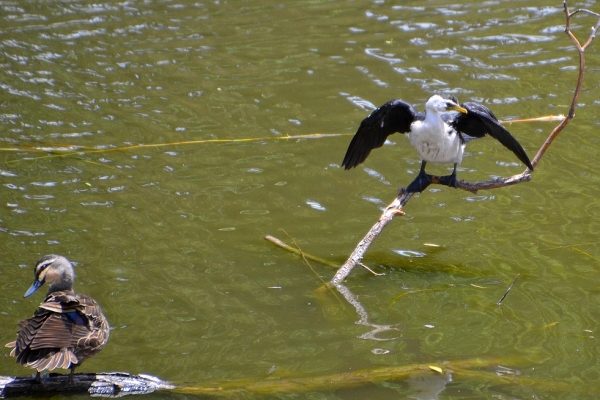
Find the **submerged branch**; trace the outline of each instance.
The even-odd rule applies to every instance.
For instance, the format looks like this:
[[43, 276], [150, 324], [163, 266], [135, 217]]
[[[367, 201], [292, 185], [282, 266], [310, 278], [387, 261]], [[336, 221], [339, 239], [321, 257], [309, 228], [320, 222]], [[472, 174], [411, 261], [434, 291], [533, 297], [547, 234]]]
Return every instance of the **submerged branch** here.
[[[468, 380], [484, 384], [525, 386], [529, 388], [561, 392], [566, 395], [580, 394], [589, 396], [598, 393], [598, 388], [593, 385], [575, 385], [571, 382], [540, 380], [521, 375], [515, 370], [499, 366], [514, 365], [531, 365], [530, 360], [512, 358], [492, 359], [473, 358], [473, 359], [406, 365], [356, 371], [330, 375], [281, 379], [273, 376], [261, 379], [247, 379], [217, 383], [209, 383], [196, 387], [174, 386], [153, 376], [143, 375], [131, 375], [122, 373], [86, 374], [75, 374], [74, 384], [68, 384], [69, 374], [50, 374], [45, 377], [44, 384], [40, 385], [31, 377], [16, 377], [0, 376], [0, 397], [7, 398], [30, 396], [48, 396], [52, 394], [79, 393], [87, 393], [93, 397], [119, 397], [131, 394], [147, 394], [157, 390], [164, 390], [173, 395], [183, 395], [204, 398], [245, 398], [249, 396], [271, 396], [296, 395], [312, 392], [328, 392], [380, 384], [384, 382], [403, 381], [416, 375], [441, 373], [464, 382]], [[515, 372], [512, 374], [498, 373], [498, 370]]]
[[[290, 394], [298, 395], [304, 393], [321, 391], [332, 391], [359, 387], [382, 383], [388, 381], [398, 381], [407, 379], [416, 373], [426, 373], [437, 374], [431, 368], [431, 364], [414, 364], [411, 365], [350, 372], [332, 375], [300, 378], [280, 379], [273, 378], [252, 382], [229, 382], [209, 387], [191, 387], [174, 389], [174, 393], [189, 395], [205, 396], [209, 398], [215, 397], [244, 398], [248, 396], [268, 396], [272, 397]], [[478, 358], [474, 359], [451, 362], [436, 363], [436, 368], [441, 368], [444, 373], [451, 373], [455, 369], [459, 369], [464, 372], [465, 376], [469, 376], [469, 369], [492, 367], [498, 364], [510, 363], [511, 360], [486, 360]], [[510, 383], [510, 381], [500, 377], [493, 373], [489, 373], [486, 381]]]
[[298, 255], [306, 259], [321, 263], [321, 264], [326, 265], [333, 268], [339, 268], [339, 265], [337, 264], [321, 258], [310, 254], [298, 249], [288, 245], [282, 241], [270, 235], [265, 235], [264, 239], [288, 251]]

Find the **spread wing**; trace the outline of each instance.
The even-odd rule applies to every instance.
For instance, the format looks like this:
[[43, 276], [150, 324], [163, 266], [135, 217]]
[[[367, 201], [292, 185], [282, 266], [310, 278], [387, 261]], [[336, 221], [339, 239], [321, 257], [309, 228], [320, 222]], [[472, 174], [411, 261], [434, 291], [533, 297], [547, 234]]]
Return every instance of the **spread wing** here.
[[472, 137], [480, 138], [487, 134], [499, 141], [503, 145], [514, 153], [520, 161], [522, 161], [529, 169], [533, 171], [533, 167], [525, 151], [520, 144], [512, 134], [500, 124], [494, 114], [486, 107], [478, 103], [469, 102], [460, 105], [466, 109], [469, 113], [457, 115], [454, 124], [455, 129]]
[[410, 132], [410, 127], [413, 121], [424, 119], [424, 114], [417, 112], [412, 105], [400, 100], [391, 100], [375, 110], [366, 118], [361, 123], [348, 148], [342, 163], [346, 170], [350, 169], [357, 166], [365, 160], [373, 149], [381, 147], [385, 142], [388, 136], [396, 132], [405, 133]]

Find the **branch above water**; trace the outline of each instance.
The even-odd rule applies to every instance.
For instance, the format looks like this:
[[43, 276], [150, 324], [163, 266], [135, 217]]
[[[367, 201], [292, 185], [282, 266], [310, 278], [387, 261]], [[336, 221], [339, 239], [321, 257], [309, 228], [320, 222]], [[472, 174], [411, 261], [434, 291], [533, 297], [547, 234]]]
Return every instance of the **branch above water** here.
[[[563, 4], [566, 19], [565, 26], [565, 32], [571, 40], [579, 55], [579, 71], [576, 85], [568, 114], [553, 130], [539, 149], [531, 163], [535, 167], [539, 162], [559, 133], [564, 129], [575, 116], [575, 111], [581, 91], [585, 72], [585, 58], [584, 53], [595, 37], [600, 25], [600, 14], [584, 9], [579, 9], [571, 12], [566, 0]], [[338, 270], [329, 283], [335, 285], [341, 283], [346, 279], [356, 265], [360, 263], [366, 252], [385, 227], [394, 217], [405, 214], [403, 208], [413, 195], [401, 188], [396, 199], [386, 207], [379, 219], [355, 248], [347, 260]], [[524, 182], [529, 182], [532, 178], [531, 171], [525, 169], [524, 173], [505, 178], [499, 178], [488, 181], [476, 182], [469, 182], [457, 179], [457, 188], [475, 193], [479, 190], [487, 190], [500, 188]], [[571, 30], [571, 18], [579, 13], [593, 16], [598, 19], [587, 41], [582, 45]], [[431, 184], [440, 184], [440, 177], [431, 176]]]

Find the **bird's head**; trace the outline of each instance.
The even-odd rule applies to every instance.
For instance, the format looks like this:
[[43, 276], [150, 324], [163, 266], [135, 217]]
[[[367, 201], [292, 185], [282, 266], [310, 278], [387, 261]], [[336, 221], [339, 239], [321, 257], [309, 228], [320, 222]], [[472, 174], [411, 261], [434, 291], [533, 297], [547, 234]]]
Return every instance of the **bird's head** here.
[[467, 110], [459, 105], [456, 97], [452, 96], [445, 98], [437, 94], [430, 97], [427, 101], [425, 105], [426, 110], [433, 111], [442, 112], [453, 111], [457, 111], [461, 113], [467, 114], [469, 112]]
[[37, 262], [34, 268], [34, 281], [23, 297], [27, 297], [31, 295], [41, 287], [44, 283], [48, 282], [50, 286], [48, 293], [61, 290], [72, 290], [74, 278], [74, 271], [71, 262], [63, 256], [55, 255], [46, 255]]

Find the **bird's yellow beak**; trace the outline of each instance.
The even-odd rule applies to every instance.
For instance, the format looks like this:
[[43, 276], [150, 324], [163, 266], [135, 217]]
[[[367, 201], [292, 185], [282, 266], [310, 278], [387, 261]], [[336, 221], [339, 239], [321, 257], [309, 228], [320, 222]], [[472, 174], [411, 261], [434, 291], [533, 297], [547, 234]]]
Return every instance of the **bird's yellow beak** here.
[[467, 114], [468, 112], [465, 108], [461, 107], [458, 105], [448, 105], [447, 110], [448, 111], [453, 111], [451, 110], [457, 111], [461, 113]]

